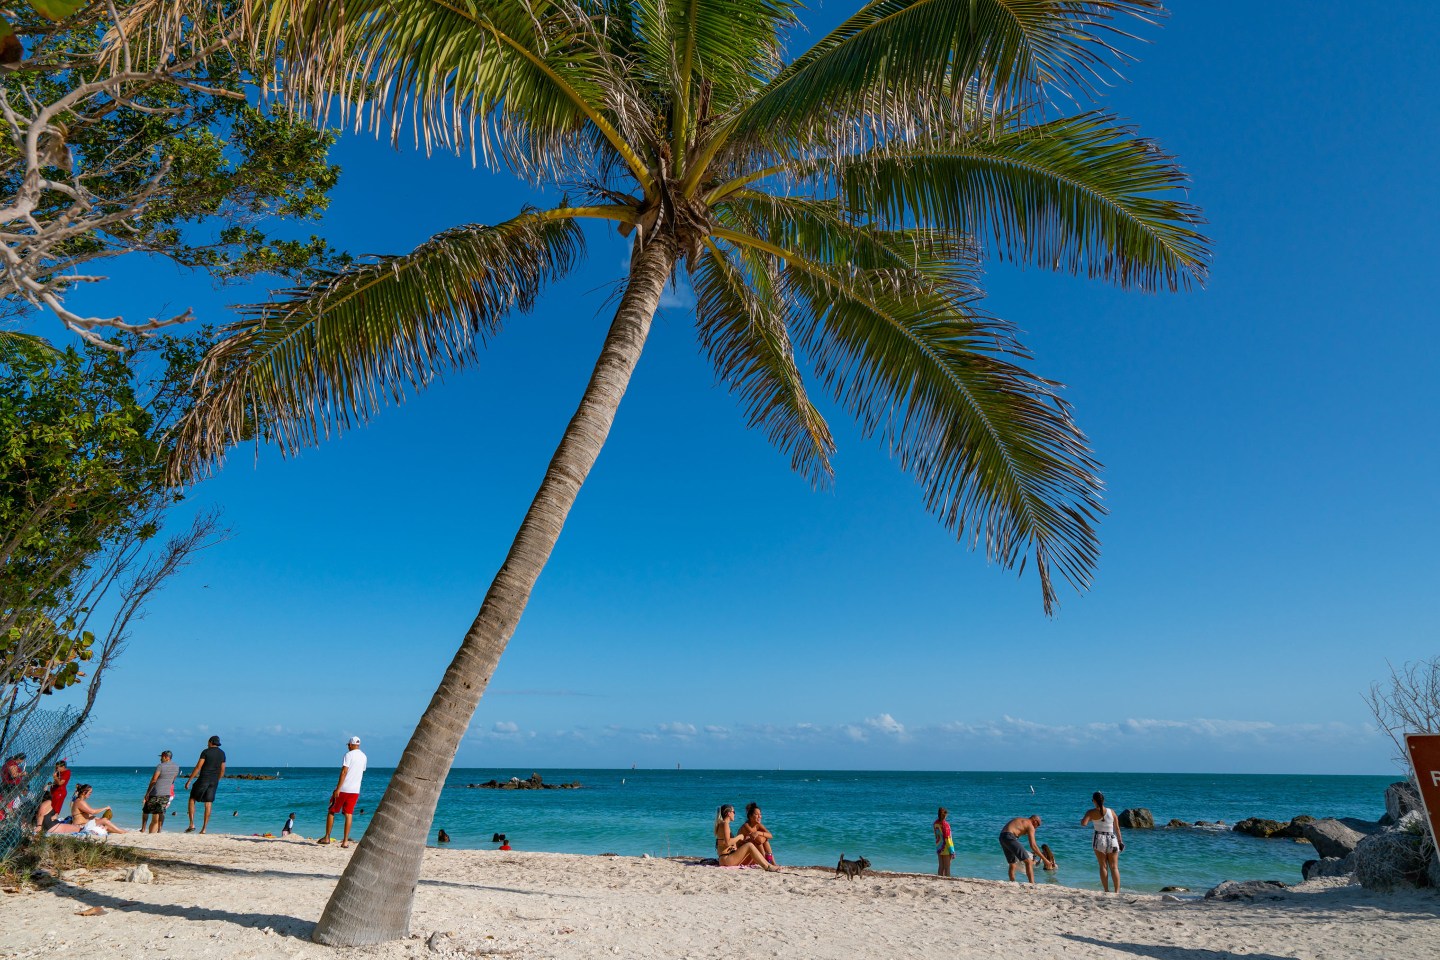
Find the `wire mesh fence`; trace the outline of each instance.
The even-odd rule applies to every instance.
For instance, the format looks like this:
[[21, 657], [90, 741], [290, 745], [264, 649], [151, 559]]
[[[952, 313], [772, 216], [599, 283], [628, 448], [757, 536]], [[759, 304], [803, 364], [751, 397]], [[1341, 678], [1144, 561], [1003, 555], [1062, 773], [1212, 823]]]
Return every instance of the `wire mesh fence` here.
[[81, 713], [78, 709], [68, 707], [60, 710], [24, 710], [20, 716], [7, 715], [0, 727], [0, 757], [4, 757], [3, 771], [0, 775], [0, 858], [7, 856], [33, 826], [42, 800], [49, 794], [53, 781], [55, 760], [62, 759], [66, 752], [75, 752], [83, 745], [84, 723], [76, 725]]

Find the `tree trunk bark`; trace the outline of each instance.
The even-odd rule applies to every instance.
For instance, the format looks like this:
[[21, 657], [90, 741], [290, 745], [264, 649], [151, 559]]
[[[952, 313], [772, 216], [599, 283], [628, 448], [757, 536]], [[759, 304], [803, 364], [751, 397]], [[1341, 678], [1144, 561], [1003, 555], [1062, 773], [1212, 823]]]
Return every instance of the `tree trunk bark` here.
[[441, 792], [462, 737], [527, 604], [535, 584], [556, 543], [584, 480], [597, 460], [644, 345], [664, 287], [673, 272], [677, 254], [672, 240], [660, 235], [634, 256], [628, 282], [593, 373], [512, 545], [458, 651], [416, 727], [374, 815], [332, 895], [312, 936], [316, 942], [336, 946], [359, 946], [397, 939], [406, 935], [428, 833]]

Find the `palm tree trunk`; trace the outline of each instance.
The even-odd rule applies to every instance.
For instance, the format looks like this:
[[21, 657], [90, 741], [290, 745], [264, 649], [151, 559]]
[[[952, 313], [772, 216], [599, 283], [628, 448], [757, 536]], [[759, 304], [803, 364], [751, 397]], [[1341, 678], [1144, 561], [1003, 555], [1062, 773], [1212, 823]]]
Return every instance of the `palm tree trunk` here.
[[536, 582], [555, 545], [580, 488], [597, 459], [644, 346], [660, 297], [677, 261], [674, 243], [663, 235], [652, 240], [634, 256], [627, 286], [588, 384], [509, 551], [459, 649], [416, 728], [374, 816], [331, 897], [314, 932], [314, 941], [335, 946], [366, 945], [406, 936], [425, 846], [437, 802], [463, 735], [526, 606]]

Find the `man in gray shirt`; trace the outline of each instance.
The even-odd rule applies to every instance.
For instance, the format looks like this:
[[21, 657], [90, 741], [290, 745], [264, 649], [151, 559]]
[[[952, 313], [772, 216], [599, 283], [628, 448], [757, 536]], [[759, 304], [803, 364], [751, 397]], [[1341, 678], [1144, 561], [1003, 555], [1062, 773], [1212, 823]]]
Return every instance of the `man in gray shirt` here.
[[173, 791], [174, 783], [179, 773], [179, 767], [172, 759], [172, 753], [168, 750], [160, 753], [160, 762], [153, 773], [142, 802], [142, 832], [157, 833], [161, 831]]

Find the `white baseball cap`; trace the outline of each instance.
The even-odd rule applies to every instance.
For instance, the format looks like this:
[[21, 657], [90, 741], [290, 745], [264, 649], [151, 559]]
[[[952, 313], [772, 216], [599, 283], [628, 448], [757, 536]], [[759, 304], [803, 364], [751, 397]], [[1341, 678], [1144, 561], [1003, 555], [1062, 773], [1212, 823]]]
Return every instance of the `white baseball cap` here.
[[358, 736], [352, 736], [348, 741], [350, 745], [358, 745], [362, 742]]

